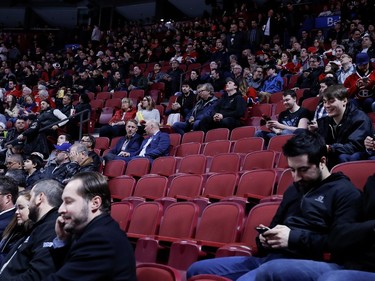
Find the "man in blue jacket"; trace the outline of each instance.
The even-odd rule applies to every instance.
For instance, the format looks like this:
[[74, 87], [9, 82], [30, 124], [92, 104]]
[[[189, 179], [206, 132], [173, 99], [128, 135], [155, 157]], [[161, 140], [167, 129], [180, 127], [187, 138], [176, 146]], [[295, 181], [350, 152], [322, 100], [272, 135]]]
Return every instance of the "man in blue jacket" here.
[[205, 83], [198, 86], [197, 91], [199, 99], [191, 111], [186, 117], [184, 122], [177, 122], [172, 125], [173, 131], [182, 135], [186, 132], [193, 130], [199, 130], [199, 126], [200, 122], [204, 117], [211, 116], [213, 111], [214, 107], [218, 100], [214, 95], [214, 90], [213, 86], [209, 83]]
[[133, 119], [126, 121], [126, 135], [120, 138], [115, 147], [112, 149], [103, 157], [105, 161], [108, 161], [116, 159], [119, 160], [124, 160], [124, 158], [129, 156], [131, 152], [132, 153], [138, 151], [143, 139], [140, 135], [136, 133], [138, 128], [137, 125], [137, 121]]
[[63, 202], [59, 209], [59, 216], [56, 221], [56, 237], [53, 242], [51, 253], [57, 271], [44, 280], [53, 281], [62, 280], [66, 281], [70, 280], [93, 281], [113, 281], [117, 280], [126, 281], [136, 281], [135, 264], [135, 260], [132, 248], [124, 232], [120, 229], [118, 224], [110, 217], [111, 199], [106, 178], [101, 174], [94, 172], [82, 172], [74, 176], [66, 186], [62, 195]]
[[155, 159], [162, 156], [167, 156], [169, 152], [170, 139], [168, 134], [160, 131], [160, 127], [159, 123], [155, 120], [148, 120], [145, 125], [145, 131], [149, 137], [146, 139], [144, 139], [141, 145], [138, 150], [130, 153], [126, 153], [122, 158], [117, 157], [114, 159], [120, 159], [126, 161], [127, 163], [134, 158], [138, 158], [143, 157], [149, 159], [150, 163]]

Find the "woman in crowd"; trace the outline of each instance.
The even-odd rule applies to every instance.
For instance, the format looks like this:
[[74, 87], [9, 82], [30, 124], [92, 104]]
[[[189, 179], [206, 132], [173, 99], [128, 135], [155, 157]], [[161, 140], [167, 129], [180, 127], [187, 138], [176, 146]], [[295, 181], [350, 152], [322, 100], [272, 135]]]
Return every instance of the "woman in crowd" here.
[[0, 263], [2, 264], [3, 259], [8, 253], [12, 247], [16, 245], [18, 241], [19, 241], [28, 234], [31, 228], [32, 224], [31, 220], [29, 220], [29, 212], [30, 192], [25, 190], [20, 192], [16, 202], [16, 211], [15, 216], [4, 231], [3, 234], [2, 239], [0, 243]]
[[136, 114], [136, 110], [133, 106], [133, 103], [131, 99], [127, 98], [123, 98], [122, 100], [121, 109], [117, 110], [113, 116], [110, 120], [108, 124], [100, 128], [100, 132], [99, 133], [100, 137], [107, 137], [111, 138], [124, 135], [126, 131], [125, 128], [126, 121], [134, 118]]
[[17, 105], [17, 100], [15, 96], [11, 95], [8, 95], [6, 98], [6, 108], [4, 112], [6, 117], [7, 121], [11, 121], [13, 123], [15, 122], [20, 113], [20, 107], [18, 103]]
[[137, 111], [135, 119], [138, 123], [138, 133], [142, 135], [144, 132], [144, 124], [149, 120], [155, 120], [160, 123], [160, 115], [159, 111], [155, 108], [155, 102], [152, 98], [151, 96], [145, 96], [142, 100], [138, 105], [138, 111]]
[[277, 70], [280, 72], [282, 77], [288, 74], [294, 74], [295, 68], [295, 66], [293, 62], [292, 63], [292, 58], [290, 53], [285, 51], [285, 52], [282, 53], [281, 58], [281, 59], [276, 66]]

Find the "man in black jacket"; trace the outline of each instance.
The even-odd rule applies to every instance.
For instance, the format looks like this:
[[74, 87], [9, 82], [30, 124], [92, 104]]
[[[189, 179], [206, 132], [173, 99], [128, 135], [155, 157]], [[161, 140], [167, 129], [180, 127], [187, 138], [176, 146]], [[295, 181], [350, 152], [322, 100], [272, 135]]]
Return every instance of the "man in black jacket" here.
[[211, 129], [218, 128], [227, 128], [231, 130], [237, 127], [241, 126], [240, 118], [244, 115], [247, 105], [241, 94], [238, 90], [238, 84], [231, 78], [226, 78], [226, 91], [223, 95], [221, 99], [216, 103], [213, 111], [211, 115], [203, 118], [200, 123], [200, 127], [202, 131], [206, 132]]
[[20, 281], [35, 280], [44, 280], [50, 274], [56, 271], [48, 248], [52, 246], [52, 242], [55, 235], [54, 227], [56, 219], [58, 215], [56, 209], [61, 203], [62, 185], [54, 180], [44, 180], [37, 183], [31, 191], [31, 195], [29, 209], [29, 218], [35, 223], [30, 234], [20, 239], [4, 259], [0, 272], [0, 281], [6, 281], [15, 280]]
[[317, 127], [318, 133], [323, 136], [326, 142], [328, 151], [329, 166], [330, 168], [339, 163], [358, 160], [358, 152], [364, 152], [365, 150], [364, 141], [367, 136], [372, 136], [373, 132], [371, 120], [369, 118], [362, 110], [358, 109], [355, 105], [348, 101], [347, 94], [348, 96], [347, 89], [341, 85], [333, 85], [326, 89], [323, 94], [323, 105], [328, 115], [319, 119], [316, 124], [309, 125], [309, 129], [312, 130]]
[[[342, 222], [349, 223], [357, 221], [360, 215], [361, 195], [345, 175], [339, 173], [331, 174], [327, 166], [327, 150], [323, 139], [318, 135], [304, 130], [292, 138], [284, 145], [283, 150], [293, 174], [294, 184], [289, 187], [284, 194], [283, 199], [267, 231], [259, 236], [259, 245], [260, 253], [266, 254], [262, 257], [234, 257], [220, 258], [201, 261], [193, 264], [188, 271], [188, 278], [194, 275], [207, 273], [224, 276], [233, 280], [242, 281], [254, 280], [259, 270], [266, 266], [271, 273], [272, 267], [266, 265], [271, 262], [281, 268], [288, 268], [284, 265], [290, 258], [299, 259], [322, 260], [325, 252], [333, 252], [328, 243], [330, 230]], [[292, 279], [288, 280], [309, 280], [302, 277], [298, 279]], [[333, 264], [331, 269], [335, 269], [340, 266]], [[333, 262], [337, 257], [332, 255]], [[314, 273], [314, 267], [310, 270]]]
[[94, 172], [82, 172], [73, 177], [65, 188], [62, 196], [63, 202], [59, 209], [60, 216], [56, 219], [56, 232], [57, 236], [54, 241], [51, 251], [57, 269], [56, 273], [50, 275], [46, 280], [50, 281], [62, 280], [69, 281], [67, 280], [96, 281], [109, 281], [113, 280], [132, 281], [136, 281], [135, 268], [135, 259], [133, 254], [133, 250], [127, 238], [125, 233], [121, 231], [117, 223], [111, 218], [110, 213], [111, 200], [107, 182], [104, 176]]

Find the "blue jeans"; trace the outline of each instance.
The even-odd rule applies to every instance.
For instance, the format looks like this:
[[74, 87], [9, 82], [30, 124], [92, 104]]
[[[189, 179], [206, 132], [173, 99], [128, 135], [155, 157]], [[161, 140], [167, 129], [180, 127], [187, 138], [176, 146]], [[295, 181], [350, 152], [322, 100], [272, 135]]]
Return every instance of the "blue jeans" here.
[[243, 281], [254, 281], [257, 272], [257, 268], [263, 264], [273, 259], [279, 259], [283, 257], [275, 254], [271, 254], [267, 256], [262, 258], [256, 257], [240, 256], [217, 258], [204, 260], [193, 263], [190, 267], [187, 272], [187, 279], [193, 276], [201, 274], [211, 274], [223, 276], [232, 280]]
[[276, 259], [263, 264], [257, 269], [256, 276], [254, 280], [259, 281], [316, 281], [323, 274], [330, 271], [335, 270], [341, 269], [342, 267], [334, 263], [330, 263], [319, 261], [308, 260], [288, 259]]
[[324, 274], [317, 280], [320, 281], [360, 281], [374, 281], [375, 279], [375, 273], [371, 272], [358, 271], [352, 270], [335, 270], [337, 271], [332, 271]]

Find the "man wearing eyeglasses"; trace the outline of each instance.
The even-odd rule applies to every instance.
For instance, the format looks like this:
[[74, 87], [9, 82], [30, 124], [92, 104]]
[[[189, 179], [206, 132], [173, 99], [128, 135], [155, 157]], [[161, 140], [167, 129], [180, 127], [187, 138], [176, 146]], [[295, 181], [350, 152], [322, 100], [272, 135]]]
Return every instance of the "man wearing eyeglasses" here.
[[296, 86], [292, 89], [295, 90], [309, 88], [309, 90], [305, 90], [303, 94], [303, 97], [300, 98], [299, 102], [300, 106], [303, 100], [310, 97], [314, 97], [318, 96], [320, 87], [319, 78], [320, 74], [324, 73], [324, 69], [320, 64], [321, 60], [320, 56], [316, 55], [311, 55], [309, 59], [309, 68], [300, 75], [296, 83]]
[[13, 178], [18, 186], [25, 187], [27, 174], [26, 173], [23, 169], [23, 158], [21, 154], [15, 154], [8, 156], [5, 161], [7, 170], [5, 176], [7, 176]]
[[4, 176], [0, 176], [0, 236], [2, 236], [3, 232], [12, 219], [15, 213], [15, 203], [17, 199], [18, 195], [18, 187], [15, 181], [8, 177]]
[[96, 142], [95, 137], [89, 134], [87, 135], [83, 135], [81, 139], [80, 143], [86, 146], [88, 151], [88, 156], [92, 158], [94, 166], [95, 166], [96, 170], [99, 170], [100, 166], [101, 166], [102, 160], [101, 158], [94, 150]]

